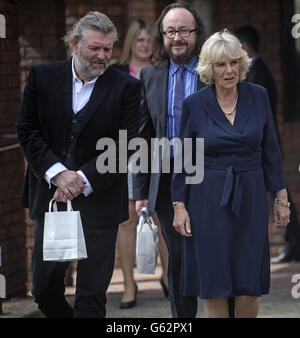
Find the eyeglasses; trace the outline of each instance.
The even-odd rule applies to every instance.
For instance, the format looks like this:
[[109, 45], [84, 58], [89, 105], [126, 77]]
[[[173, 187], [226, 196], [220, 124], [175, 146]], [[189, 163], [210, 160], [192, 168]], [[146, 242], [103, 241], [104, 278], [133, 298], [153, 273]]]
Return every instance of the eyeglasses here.
[[171, 29], [166, 31], [162, 31], [166, 38], [171, 39], [175, 38], [177, 32], [182, 38], [188, 38], [192, 32], [193, 32], [197, 30], [197, 28], [191, 30], [187, 29], [173, 30]]

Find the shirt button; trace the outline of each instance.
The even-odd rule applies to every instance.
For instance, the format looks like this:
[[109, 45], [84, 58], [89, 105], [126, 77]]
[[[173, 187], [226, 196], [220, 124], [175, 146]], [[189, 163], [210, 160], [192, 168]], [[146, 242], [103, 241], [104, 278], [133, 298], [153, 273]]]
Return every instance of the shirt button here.
[[73, 118], [72, 121], [72, 123], [76, 123], [77, 122], [76, 118]]

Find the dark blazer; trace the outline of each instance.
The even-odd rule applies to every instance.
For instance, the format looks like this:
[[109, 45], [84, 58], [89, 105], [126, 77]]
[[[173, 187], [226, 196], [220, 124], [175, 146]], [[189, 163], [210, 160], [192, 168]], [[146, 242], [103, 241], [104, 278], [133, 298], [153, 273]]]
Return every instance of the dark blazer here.
[[274, 80], [270, 71], [262, 59], [258, 56], [255, 60], [251, 65], [246, 77], [246, 80], [260, 85], [266, 88], [269, 96], [271, 106], [274, 119], [275, 123], [276, 121], [275, 117], [276, 113], [277, 95], [276, 86]]
[[249, 70], [246, 76], [246, 80], [250, 82], [258, 84], [262, 86], [267, 90], [269, 97], [271, 107], [276, 130], [279, 141], [279, 144], [282, 149], [278, 131], [277, 116], [276, 112], [277, 98], [277, 92], [275, 82], [273, 77], [270, 71], [265, 63], [259, 55], [251, 65]]
[[[97, 171], [96, 162], [98, 157], [103, 151], [96, 150], [96, 143], [101, 138], [108, 137], [118, 142], [119, 130], [127, 130], [128, 141], [137, 135], [140, 97], [140, 82], [121, 71], [109, 67], [106, 72], [98, 78], [87, 106], [85, 122], [80, 129], [76, 147], [76, 161], [79, 167], [67, 169], [83, 171], [92, 186], [93, 191], [87, 198], [82, 194], [72, 201], [73, 209], [91, 216], [95, 221], [105, 225], [111, 225], [118, 224], [128, 219], [127, 184], [126, 174], [112, 173], [101, 174]], [[28, 164], [22, 200], [22, 205], [30, 209], [30, 217], [34, 219], [41, 215], [47, 210], [49, 201], [53, 197], [56, 187], [50, 189], [44, 178], [45, 172], [56, 162], [64, 162], [67, 156], [71, 134], [72, 114], [72, 63], [70, 59], [69, 61], [35, 65], [31, 68], [25, 89], [17, 122], [17, 130], [19, 141], [26, 157]]]
[[110, 66], [111, 67], [112, 67], [122, 71], [128, 74], [129, 74], [129, 65], [125, 65], [117, 63]]
[[[169, 60], [164, 61], [164, 62], [147, 66], [141, 71], [140, 79], [142, 83], [141, 112], [140, 119], [139, 136], [147, 140], [148, 140], [148, 149], [150, 153], [150, 139], [156, 137], [161, 138], [166, 136], [167, 110], [168, 88], [169, 64]], [[135, 174], [133, 180], [133, 200], [139, 200], [148, 199], [148, 209], [150, 213], [154, 212], [159, 187], [160, 177], [161, 173], [150, 173], [150, 164], [149, 167], [149, 174]], [[204, 84], [198, 80], [198, 89], [202, 88]]]

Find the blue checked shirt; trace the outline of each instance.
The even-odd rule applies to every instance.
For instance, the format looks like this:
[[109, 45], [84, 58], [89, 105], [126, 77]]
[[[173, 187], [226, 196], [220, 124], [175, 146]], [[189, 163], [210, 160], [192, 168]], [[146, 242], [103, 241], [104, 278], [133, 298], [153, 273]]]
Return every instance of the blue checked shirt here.
[[[166, 133], [166, 137], [170, 139], [174, 137], [178, 137], [180, 135], [175, 135], [175, 120], [174, 103], [175, 89], [178, 73], [179, 75], [178, 68], [181, 67], [172, 60], [170, 60], [169, 74], [168, 85], [168, 99], [167, 114]], [[197, 91], [197, 85], [198, 75], [195, 69], [197, 65], [198, 61], [198, 57], [195, 57], [190, 60], [188, 64], [184, 65], [186, 69], [184, 76], [184, 96], [185, 98]]]

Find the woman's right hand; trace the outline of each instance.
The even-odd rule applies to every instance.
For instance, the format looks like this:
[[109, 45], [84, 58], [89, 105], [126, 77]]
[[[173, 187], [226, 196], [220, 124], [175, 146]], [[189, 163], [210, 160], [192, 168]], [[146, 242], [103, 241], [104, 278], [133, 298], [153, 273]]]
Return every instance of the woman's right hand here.
[[177, 232], [186, 237], [190, 237], [192, 236], [190, 224], [190, 218], [188, 213], [183, 202], [178, 202], [174, 207], [174, 215], [173, 226]]

